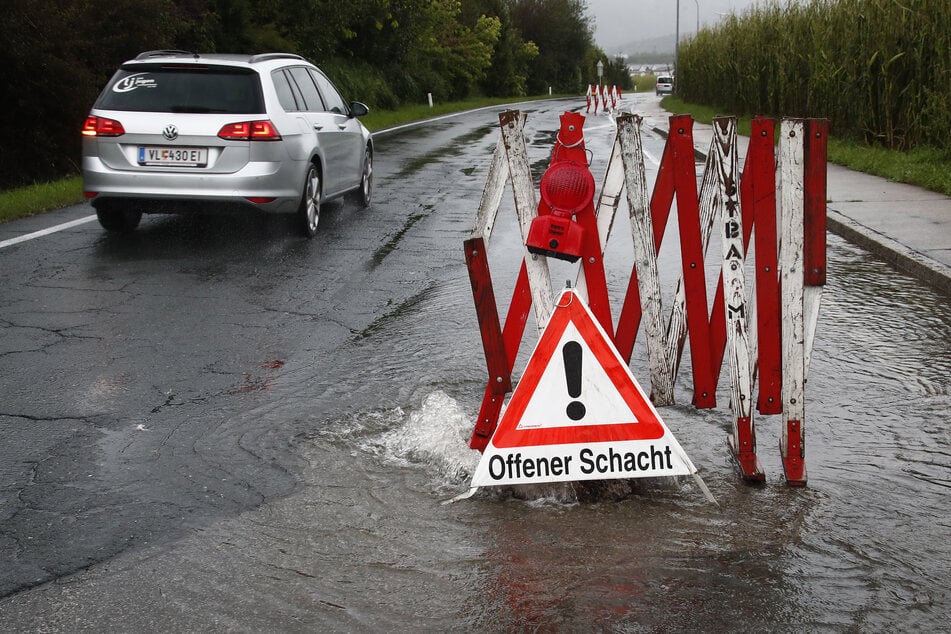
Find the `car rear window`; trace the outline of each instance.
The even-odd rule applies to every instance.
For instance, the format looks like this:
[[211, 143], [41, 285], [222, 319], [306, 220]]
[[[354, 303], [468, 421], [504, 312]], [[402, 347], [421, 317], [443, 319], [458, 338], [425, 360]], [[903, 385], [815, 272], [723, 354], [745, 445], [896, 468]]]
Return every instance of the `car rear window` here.
[[247, 69], [189, 65], [185, 67], [170, 65], [145, 66], [140, 65], [130, 68], [122, 68], [115, 74], [97, 101], [95, 108], [125, 111], [244, 114], [260, 113], [264, 110], [259, 78], [255, 72]]
[[662, 76], [658, 78], [657, 82], [662, 83], [672, 83], [672, 80], [673, 81], [671, 77]]

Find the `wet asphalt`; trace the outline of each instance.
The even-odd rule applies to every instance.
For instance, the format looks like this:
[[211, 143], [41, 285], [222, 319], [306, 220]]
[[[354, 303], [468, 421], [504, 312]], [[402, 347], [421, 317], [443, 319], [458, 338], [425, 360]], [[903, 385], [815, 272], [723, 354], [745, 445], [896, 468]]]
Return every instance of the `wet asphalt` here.
[[[441, 502], [465, 490], [478, 457], [465, 446], [484, 386], [485, 368], [461, 246], [470, 231], [498, 133], [496, 108], [382, 133], [377, 140], [375, 203], [365, 211], [335, 202], [324, 207], [317, 238], [309, 242], [283, 219], [148, 217], [133, 236], [108, 236], [92, 221], [0, 249], [0, 572], [0, 629], [7, 631], [499, 631], [503, 630], [746, 631], [934, 629], [947, 620], [947, 482], [951, 467], [943, 418], [949, 407], [951, 313], [941, 295], [892, 269], [877, 257], [830, 235], [830, 272], [809, 382], [809, 486], [794, 490], [780, 482], [775, 419], [758, 419], [767, 484], [754, 488], [740, 483], [726, 453], [727, 395], [718, 410], [666, 407], [663, 416], [722, 504], [710, 506], [689, 481], [620, 483], [592, 497], [572, 488], [509, 493], [482, 492], [470, 501], [446, 506]], [[562, 110], [582, 107], [576, 100], [528, 105], [527, 146], [536, 178], [547, 161]], [[503, 208], [493, 241], [493, 276], [499, 298], [508, 298], [522, 253], [510, 206]], [[89, 216], [89, 206], [77, 206], [0, 226], [0, 241]], [[608, 117], [590, 117], [584, 128], [597, 183], [615, 131]], [[609, 250], [608, 290], [623, 291], [631, 270], [624, 239]], [[647, 152], [661, 156], [663, 137], [646, 134]], [[689, 401], [689, 375], [682, 369], [677, 401]], [[644, 376], [643, 349], [635, 348], [635, 376]]]
[[[94, 220], [0, 250], [0, 394], [0, 483], [0, 550], [6, 563], [0, 579], [0, 596], [8, 596], [107, 563], [120, 553], [165, 546], [213, 522], [268, 503], [296, 490], [304, 464], [294, 439], [313, 430], [315, 422], [367, 407], [399, 404], [418, 387], [419, 376], [383, 377], [379, 368], [362, 368], [354, 350], [371, 345], [389, 321], [413, 318], [445, 270], [459, 269], [462, 240], [474, 220], [473, 196], [478, 196], [497, 136], [498, 108], [377, 135], [375, 202], [368, 210], [340, 201], [325, 203], [316, 240], [301, 238], [294, 219], [241, 216], [147, 216], [132, 235], [107, 235]], [[88, 205], [80, 205], [0, 226], [0, 241], [85, 218], [94, 212]], [[458, 163], [448, 172], [426, 170], [449, 155]], [[415, 239], [414, 226], [439, 223], [440, 229]], [[270, 414], [277, 403], [294, 405], [276, 421]], [[540, 127], [557, 125], [558, 105], [543, 106], [554, 119]], [[397, 343], [397, 354], [413, 354]]]

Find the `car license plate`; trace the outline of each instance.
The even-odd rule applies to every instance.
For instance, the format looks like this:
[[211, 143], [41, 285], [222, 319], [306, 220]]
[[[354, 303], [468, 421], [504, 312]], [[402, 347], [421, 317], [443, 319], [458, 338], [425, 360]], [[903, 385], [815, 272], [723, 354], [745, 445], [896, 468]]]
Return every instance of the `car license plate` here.
[[207, 165], [208, 157], [208, 148], [182, 147], [139, 146], [138, 151], [138, 164], [143, 165], [164, 165], [198, 167], [203, 167]]

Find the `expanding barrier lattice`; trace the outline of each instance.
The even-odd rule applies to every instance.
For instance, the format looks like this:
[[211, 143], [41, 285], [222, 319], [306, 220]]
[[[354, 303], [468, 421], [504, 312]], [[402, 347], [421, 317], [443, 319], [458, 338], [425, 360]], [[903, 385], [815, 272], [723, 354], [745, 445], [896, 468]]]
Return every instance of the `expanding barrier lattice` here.
[[[523, 133], [526, 116], [517, 110], [500, 113], [501, 135], [493, 156], [472, 235], [464, 245], [489, 376], [469, 445], [483, 451], [497, 426], [505, 397], [511, 390], [515, 361], [531, 310], [541, 331], [551, 315], [554, 296], [548, 257], [580, 262], [576, 288], [623, 358], [629, 363], [636, 337], [644, 325], [652, 402], [657, 406], [674, 404], [674, 385], [685, 348], [691, 356], [692, 402], [698, 408], [714, 408], [723, 365], [729, 366], [730, 405], [733, 427], [727, 442], [743, 477], [754, 482], [766, 478], [757, 456], [754, 411], [782, 416], [780, 450], [787, 483], [805, 485], [805, 383], [826, 272], [826, 120], [784, 119], [779, 125], [778, 164], [774, 142], [777, 120], [755, 117], [742, 171], [739, 166], [735, 117], [718, 117], [701, 179], [696, 175], [692, 117], [673, 115], [652, 193], [648, 195], [640, 116], [625, 113], [616, 118], [617, 132], [597, 199], [584, 144], [582, 114], [565, 112], [547, 171], [541, 179], [541, 197], [536, 196]], [[500, 319], [491, 278], [487, 249], [507, 184], [511, 189], [526, 250], [504, 320]], [[616, 323], [612, 316], [602, 258], [621, 202], [626, 194], [634, 253], [631, 274]], [[657, 257], [674, 211], [682, 265], [670, 307], [664, 308]], [[716, 289], [703, 264], [710, 245], [720, 244]]]

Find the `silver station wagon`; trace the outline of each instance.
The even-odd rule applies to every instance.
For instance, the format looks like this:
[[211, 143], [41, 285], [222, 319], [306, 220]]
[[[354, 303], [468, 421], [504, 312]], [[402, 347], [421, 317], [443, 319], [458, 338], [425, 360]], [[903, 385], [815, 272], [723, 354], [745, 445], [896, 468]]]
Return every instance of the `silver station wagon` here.
[[183, 213], [249, 209], [270, 213], [297, 213], [302, 230], [309, 238], [315, 236], [322, 201], [348, 195], [364, 208], [371, 203], [374, 141], [358, 118], [369, 111], [362, 102], [347, 102], [322, 71], [300, 56], [281, 53], [251, 55], [197, 54], [180, 51], [148, 51], [122, 64], [97, 99], [83, 127], [82, 167], [85, 196], [90, 200], [104, 229], [125, 233], [137, 227], [143, 213]]

